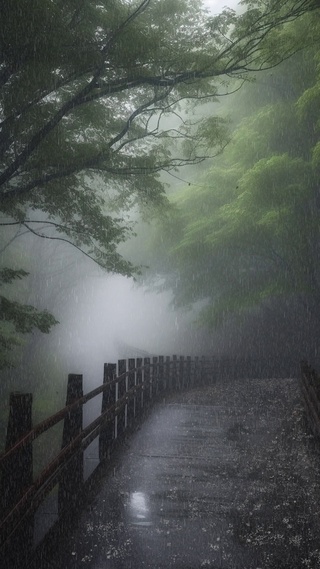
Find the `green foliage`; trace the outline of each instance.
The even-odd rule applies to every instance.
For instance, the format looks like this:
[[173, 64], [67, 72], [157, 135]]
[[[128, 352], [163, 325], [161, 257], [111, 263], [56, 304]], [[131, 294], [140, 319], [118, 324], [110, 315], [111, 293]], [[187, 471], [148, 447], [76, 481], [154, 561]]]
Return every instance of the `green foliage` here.
[[318, 171], [319, 173], [320, 165], [320, 142], [318, 142], [313, 149], [312, 154], [312, 163], [314, 167], [314, 169]]
[[[119, 253], [119, 246], [132, 235], [133, 227], [126, 222], [124, 210], [164, 212], [169, 206], [159, 174], [163, 170], [171, 172], [183, 165], [201, 163], [208, 154], [219, 154], [228, 140], [226, 122], [220, 117], [213, 117], [203, 124], [193, 113], [196, 106], [213, 99], [235, 79], [242, 79], [251, 69], [260, 69], [275, 63], [296, 49], [291, 40], [278, 33], [284, 23], [316, 10], [316, 2], [301, 0], [289, 0], [280, 7], [274, 0], [247, 2], [248, 11], [237, 18], [233, 10], [225, 10], [219, 18], [209, 17], [198, 0], [102, 0], [98, 3], [88, 0], [3, 0], [1, 4], [0, 60], [0, 194], [1, 226], [16, 226], [42, 238], [68, 242], [108, 271], [131, 275], [139, 270]], [[3, 296], [1, 301], [3, 320], [14, 332], [29, 333], [34, 327], [46, 333], [55, 322], [51, 315]], [[265, 49], [268, 35], [283, 38], [280, 50]], [[22, 270], [14, 273], [2, 272], [2, 280], [8, 284], [26, 275]], [[15, 343], [15, 336], [7, 332], [2, 342], [5, 350]], [[181, 108], [183, 101], [192, 103], [192, 111], [187, 119]]]
[[6, 284], [11, 283], [16, 279], [21, 279], [26, 276], [28, 275], [28, 273], [22, 269], [18, 270], [11, 269], [11, 268], [6, 267], [1, 269], [0, 270], [0, 283]]
[[[110, 266], [109, 252], [128, 236], [120, 220], [107, 219], [106, 231], [92, 236], [97, 246], [91, 250], [88, 244], [94, 225], [103, 226], [105, 212], [109, 205], [102, 192], [93, 191], [91, 179], [98, 176], [103, 187], [128, 197], [122, 200], [132, 205], [132, 197], [143, 206], [145, 202], [144, 187], [150, 188], [147, 202], [164, 203], [165, 198], [163, 189], [156, 172], [202, 158], [207, 145], [221, 149], [227, 140], [222, 119], [211, 119], [211, 124], [200, 126], [195, 135], [194, 124], [183, 121], [175, 128], [164, 128], [162, 118], [176, 114], [181, 97], [201, 101], [203, 96], [215, 96], [221, 76], [241, 77], [250, 61], [263, 65], [259, 48], [265, 37], [294, 14], [298, 15], [312, 8], [297, 0], [279, 11], [272, 1], [256, 7], [249, 6], [248, 12], [236, 18], [233, 11], [227, 10], [217, 19], [207, 18], [199, 3], [189, 0], [133, 2], [130, 6], [120, 0], [110, 3], [41, 1], [6, 0], [3, 4], [0, 44], [3, 57], [0, 82], [0, 105], [2, 117], [0, 196], [1, 210], [16, 219], [26, 219], [28, 208], [39, 209], [59, 222], [70, 241], [77, 238], [87, 252], [108, 269], [128, 273], [135, 269], [114, 256]], [[178, 137], [186, 139], [187, 156], [176, 159], [171, 157], [170, 141]], [[94, 211], [88, 223], [84, 219], [86, 231], [79, 232], [78, 223], [87, 211]], [[199, 143], [190, 150], [190, 141], [196, 139]], [[91, 192], [87, 190], [86, 180], [89, 176]], [[199, 156], [197, 146], [203, 149]]]
[[[160, 233], [171, 253], [171, 258], [167, 259], [166, 270], [178, 276], [174, 289], [177, 304], [188, 305], [201, 301], [200, 322], [212, 326], [220, 324], [231, 314], [244, 315], [255, 306], [265, 306], [270, 300], [283, 297], [299, 299], [310, 313], [319, 314], [320, 289], [319, 247], [320, 243], [320, 198], [318, 178], [320, 161], [319, 138], [319, 97], [317, 64], [319, 53], [317, 43], [310, 49], [307, 38], [305, 53], [299, 53], [291, 60], [284, 63], [270, 74], [262, 76], [263, 91], [262, 96], [258, 76], [256, 84], [248, 85], [240, 95], [243, 117], [240, 122], [235, 113], [235, 129], [230, 143], [224, 153], [199, 181], [199, 185], [193, 185], [183, 189], [175, 198], [179, 229], [178, 235], [171, 234], [166, 227]], [[293, 73], [293, 85], [287, 82], [293, 68], [297, 67], [302, 60], [308, 61], [308, 69], [301, 73], [300, 81]], [[300, 43], [299, 27], [293, 22], [288, 29], [284, 29], [285, 38], [296, 35]], [[310, 17], [307, 22], [301, 21], [305, 30], [310, 23]], [[168, 284], [172, 287], [172, 277], [168, 277]], [[237, 109], [235, 96], [232, 105]], [[273, 50], [273, 38], [269, 49]]]
[[22, 304], [14, 301], [10, 301], [3, 296], [0, 296], [1, 318], [6, 321], [12, 323], [16, 331], [23, 334], [32, 332], [33, 328], [37, 328], [44, 333], [48, 333], [53, 325], [58, 323], [47, 311], [38, 312], [34, 307]]
[[[53, 326], [59, 322], [46, 310], [40, 311], [34, 307], [16, 301], [10, 300], [4, 295], [0, 295], [0, 369], [7, 367], [11, 364], [9, 353], [13, 347], [19, 345], [20, 341], [20, 335], [30, 333], [35, 329], [37, 329], [44, 333], [48, 333]], [[8, 267], [0, 269], [0, 284], [10, 284], [16, 279], [22, 279], [29, 274], [23, 270], [14, 270]]]

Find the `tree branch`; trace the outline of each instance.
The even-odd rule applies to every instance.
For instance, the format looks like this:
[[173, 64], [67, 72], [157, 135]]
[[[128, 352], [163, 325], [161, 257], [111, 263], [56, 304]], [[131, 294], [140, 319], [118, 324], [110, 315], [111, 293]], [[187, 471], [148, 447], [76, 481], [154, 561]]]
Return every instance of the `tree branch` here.
[[[77, 106], [84, 103], [87, 95], [96, 88], [96, 82], [102, 71], [104, 65], [100, 65], [96, 70], [90, 82], [60, 108], [57, 112], [31, 139], [24, 149], [0, 176], [0, 186], [9, 181], [12, 176], [27, 160], [32, 153], [39, 145], [42, 141], [59, 123], [62, 119], [66, 115]], [[120, 25], [107, 42], [101, 52], [104, 55], [115, 40], [117, 36], [121, 34], [129, 24], [141, 14], [147, 7], [151, 0], [143, 0], [134, 12]]]
[[[79, 251], [88, 258], [94, 262], [98, 265], [103, 268], [106, 268], [106, 265], [101, 262], [97, 259], [88, 253], [82, 248], [78, 246], [67, 238], [59, 237], [47, 236], [40, 233], [39, 233], [30, 227], [27, 222], [22, 222], [22, 225], [26, 227], [26, 229], [36, 236], [39, 237], [50, 240], [59, 241], [66, 243], [70, 245]], [[108, 254], [106, 253], [101, 252], [104, 256], [108, 256]]]
[[[249, 71], [248, 66], [242, 61], [251, 58], [249, 65], [254, 61], [260, 45], [270, 30], [301, 15], [304, 11], [317, 9], [316, 2], [306, 0], [300, 3], [291, 13], [287, 13], [268, 23], [266, 17], [271, 15], [271, 12], [260, 16], [256, 21], [259, 29], [253, 29], [252, 33], [245, 32], [235, 41], [220, 52], [218, 57], [205, 67], [197, 70], [187, 70], [183, 72], [165, 76], [159, 75], [151, 77], [147, 75], [125, 77], [109, 82], [101, 87], [97, 86], [97, 82], [101, 75], [105, 61], [97, 67], [90, 81], [76, 94], [63, 105], [31, 138], [20, 153], [0, 175], [0, 186], [6, 184], [21, 168], [46, 137], [52, 132], [62, 119], [77, 107], [101, 98], [108, 97], [125, 90], [129, 90], [148, 85], [166, 90], [157, 100], [165, 99], [175, 86], [188, 82], [193, 83], [198, 80], [207, 79], [224, 75], [237, 76], [237, 74]], [[97, 162], [104, 158], [102, 153], [85, 163], [81, 169], [79, 165], [73, 165], [59, 172], [52, 172], [32, 181], [21, 188], [16, 188], [2, 191], [3, 197], [12, 197], [26, 193], [38, 185], [69, 175], [76, 173], [85, 168], [97, 167]], [[140, 4], [116, 30], [110, 37], [102, 49], [101, 54], [105, 56], [112, 44], [138, 16], [147, 9], [151, 0], [143, 0]], [[150, 100], [132, 114], [122, 131], [111, 140], [108, 146], [110, 148], [123, 138], [128, 131], [134, 118], [150, 105]], [[241, 55], [231, 57], [227, 63], [220, 68], [218, 64], [244, 40], [247, 49], [245, 57]]]

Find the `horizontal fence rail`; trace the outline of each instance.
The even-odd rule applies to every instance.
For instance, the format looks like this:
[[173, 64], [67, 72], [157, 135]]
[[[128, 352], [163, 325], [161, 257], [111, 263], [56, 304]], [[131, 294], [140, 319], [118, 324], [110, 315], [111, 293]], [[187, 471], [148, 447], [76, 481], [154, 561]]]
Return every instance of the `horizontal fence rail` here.
[[[95, 438], [99, 437], [99, 459], [101, 464], [109, 458], [118, 441], [135, 426], [152, 403], [167, 393], [205, 383], [213, 378], [214, 366], [213, 358], [197, 357], [158, 356], [151, 358], [133, 358], [118, 361], [118, 365], [112, 363], [104, 365], [103, 384], [83, 396], [83, 375], [69, 374], [65, 407], [32, 428], [32, 394], [12, 393], [10, 399], [10, 409], [5, 452], [0, 457], [0, 557], [5, 560], [5, 568], [13, 566], [23, 567], [34, 551], [34, 516], [37, 509], [49, 493], [58, 486], [58, 513], [62, 517], [74, 508], [85, 485], [83, 467], [84, 451]], [[35, 479], [33, 475], [33, 443], [42, 434], [48, 431], [62, 420], [63, 428], [61, 450]], [[83, 406], [89, 401], [102, 393], [101, 414], [83, 429]]]
[[[10, 397], [10, 407], [5, 451], [0, 456], [0, 551], [1, 567], [6, 569], [27, 567], [36, 550], [34, 526], [37, 511], [51, 492], [56, 492], [58, 525], [75, 510], [81, 496], [89, 487], [97, 467], [85, 481], [84, 472], [84, 452], [94, 439], [98, 440], [98, 461], [100, 466], [109, 459], [119, 443], [142, 419], [153, 403], [171, 392], [211, 382], [217, 377], [235, 378], [246, 377], [270, 377], [271, 369], [262, 360], [248, 357], [234, 358], [214, 357], [155, 356], [124, 359], [104, 365], [103, 383], [88, 393], [83, 394], [83, 375], [69, 374], [65, 407], [33, 427], [32, 422], [32, 393], [12, 393]], [[33, 456], [35, 442], [43, 434], [48, 432], [52, 439], [51, 428], [62, 423], [62, 438], [60, 449], [36, 477], [34, 473]], [[305, 363], [302, 367], [302, 389], [309, 416], [313, 418], [313, 427], [320, 436], [320, 381]], [[102, 400], [99, 415], [83, 428], [83, 407], [100, 394]], [[280, 371], [281, 377], [287, 377], [286, 372]]]

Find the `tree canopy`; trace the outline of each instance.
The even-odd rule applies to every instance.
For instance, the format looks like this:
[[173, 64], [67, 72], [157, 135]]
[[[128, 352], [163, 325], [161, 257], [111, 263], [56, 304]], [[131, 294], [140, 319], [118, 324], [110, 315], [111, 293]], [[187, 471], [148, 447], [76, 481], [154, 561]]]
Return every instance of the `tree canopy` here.
[[[158, 173], [203, 160], [210, 154], [219, 153], [226, 143], [225, 121], [214, 117], [208, 124], [180, 113], [183, 100], [191, 107], [219, 96], [232, 88], [229, 81], [240, 80], [249, 72], [273, 66], [299, 48], [296, 38], [282, 33], [283, 25], [317, 9], [318, 0], [259, 1], [244, 0], [246, 11], [239, 15], [226, 8], [219, 17], [212, 17], [203, 10], [198, 0], [119, 0], [95, 2], [91, 0], [3, 0], [0, 35], [0, 203], [2, 227], [16, 226], [42, 238], [66, 240], [109, 271], [130, 275], [137, 269], [119, 254], [118, 245], [130, 236], [131, 228], [121, 212], [126, 208], [166, 207], [167, 199]], [[34, 316], [29, 322], [46, 332], [54, 321]], [[2, 296], [2, 319], [7, 324], [6, 299]], [[315, 149], [314, 161], [320, 151]]]
[[[306, 312], [319, 320], [320, 282], [320, 256], [319, 129], [319, 17], [309, 15], [302, 21], [291, 25], [289, 30], [283, 30], [299, 41], [307, 26], [309, 33], [306, 48], [276, 69], [257, 78], [257, 84], [246, 87], [237, 100], [243, 109], [242, 118], [235, 117], [232, 141], [223, 154], [213, 165], [199, 182], [183, 189], [175, 199], [176, 209], [172, 220], [168, 219], [160, 233], [166, 247], [171, 248], [171, 260], [167, 258], [164, 270], [169, 273], [168, 283], [172, 287], [174, 274], [176, 279], [174, 287], [178, 304], [191, 304], [202, 300], [201, 320], [212, 326], [222, 322], [231, 314], [242, 314], [256, 306], [263, 306], [277, 299], [293, 300], [301, 303]], [[313, 48], [309, 45], [313, 37]]]

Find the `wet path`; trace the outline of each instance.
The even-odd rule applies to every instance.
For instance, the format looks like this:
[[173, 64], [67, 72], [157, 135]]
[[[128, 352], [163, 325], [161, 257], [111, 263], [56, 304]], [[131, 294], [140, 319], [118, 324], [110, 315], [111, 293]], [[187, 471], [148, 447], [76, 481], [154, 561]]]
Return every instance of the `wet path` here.
[[159, 405], [137, 433], [131, 438], [114, 473], [109, 474], [103, 486], [88, 510], [84, 512], [66, 548], [61, 550], [58, 567], [62, 569], [159, 569], [196, 569], [205, 567], [209, 569], [297, 569], [320, 567], [320, 463], [303, 428], [301, 404], [296, 380], [269, 380], [248, 380], [227, 385], [223, 383], [177, 395], [164, 405]]

